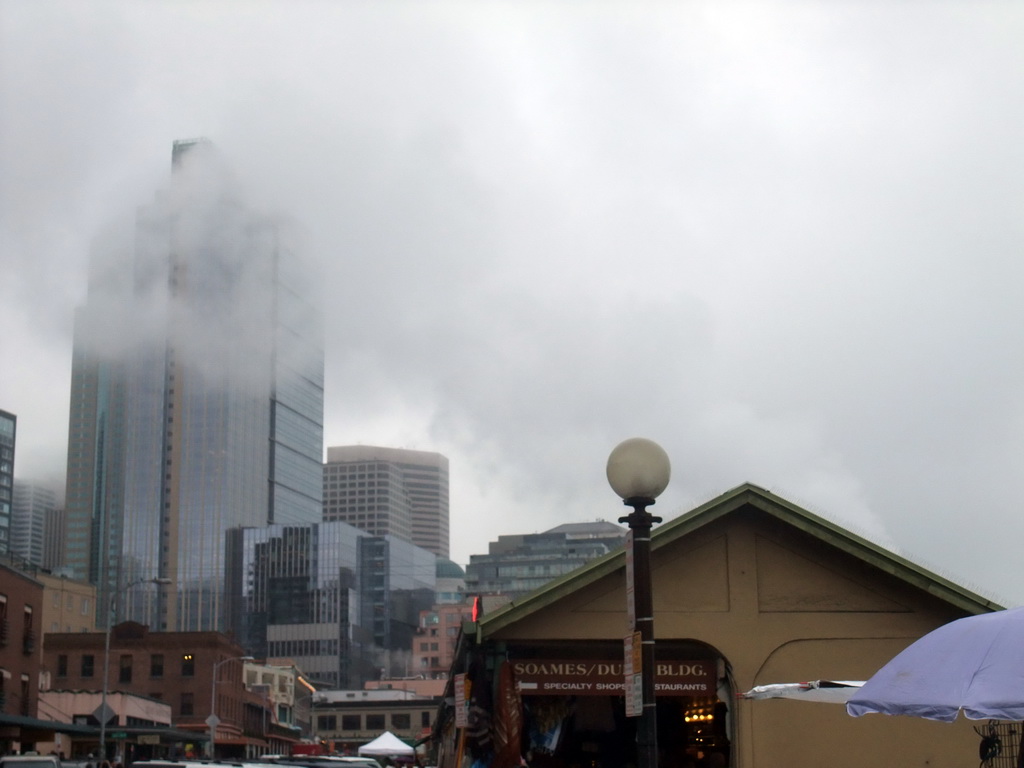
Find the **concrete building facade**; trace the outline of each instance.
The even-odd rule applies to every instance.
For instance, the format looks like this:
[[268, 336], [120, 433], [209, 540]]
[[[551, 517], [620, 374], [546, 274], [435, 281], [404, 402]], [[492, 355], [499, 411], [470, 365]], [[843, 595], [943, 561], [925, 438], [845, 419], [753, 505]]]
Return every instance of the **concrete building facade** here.
[[358, 445], [329, 447], [323, 473], [324, 521], [344, 521], [375, 535], [391, 535], [405, 539], [441, 557], [449, 557], [449, 467], [447, 458], [438, 453], [394, 448]]
[[414, 742], [429, 735], [440, 698], [420, 694], [413, 690], [398, 687], [367, 690], [342, 690], [330, 692], [327, 700], [317, 703], [314, 714], [316, 735], [328, 743], [340, 755], [356, 755], [360, 745], [366, 744], [387, 731], [408, 742]]

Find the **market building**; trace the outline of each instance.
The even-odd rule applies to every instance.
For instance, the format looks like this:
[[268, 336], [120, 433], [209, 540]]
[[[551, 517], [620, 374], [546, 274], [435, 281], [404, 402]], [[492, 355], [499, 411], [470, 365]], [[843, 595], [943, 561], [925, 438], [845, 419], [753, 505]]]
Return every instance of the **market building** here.
[[[864, 680], [916, 638], [949, 621], [1002, 607], [759, 487], [747, 483], [655, 528], [651, 539], [659, 767], [726, 766], [745, 768], [826, 764], [833, 768], [861, 768], [865, 765], [927, 765], [931, 768], [952, 768], [977, 758], [979, 738], [970, 722], [942, 724], [907, 718], [850, 718], [842, 706], [801, 702], [739, 700], [736, 695], [760, 684], [820, 679]], [[522, 756], [532, 768], [610, 768], [636, 764], [636, 718], [626, 716], [623, 668], [627, 620], [626, 553], [619, 549], [464, 627], [448, 689], [434, 726], [433, 746], [440, 768], [456, 768], [468, 752], [494, 768], [517, 766]]]
[[436, 694], [441, 687], [430, 686], [441, 681], [421, 680], [422, 686], [413, 685], [417, 681], [393, 681], [384, 684], [392, 687], [379, 687], [363, 690], [340, 690], [323, 692], [316, 704], [315, 721], [316, 736], [327, 744], [331, 751], [341, 755], [356, 755], [359, 749], [385, 733], [390, 732], [411, 746], [423, 740], [430, 734], [434, 716], [440, 703], [440, 697]]

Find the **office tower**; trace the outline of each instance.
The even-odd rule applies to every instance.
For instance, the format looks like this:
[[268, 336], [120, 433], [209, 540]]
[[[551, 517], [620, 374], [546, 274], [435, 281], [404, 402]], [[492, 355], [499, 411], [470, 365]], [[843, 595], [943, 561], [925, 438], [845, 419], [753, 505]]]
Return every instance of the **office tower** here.
[[356, 445], [328, 448], [323, 475], [324, 521], [340, 520], [376, 535], [392, 535], [409, 540], [441, 557], [447, 557], [449, 552], [449, 471], [447, 458], [438, 453], [392, 448]]
[[323, 357], [321, 319], [311, 292], [315, 279], [292, 246], [287, 227], [246, 207], [215, 149], [205, 140], [174, 142], [170, 186], [137, 215], [131, 238], [108, 237], [93, 250], [87, 300], [76, 316], [67, 481], [67, 561], [75, 576], [99, 585], [99, 624], [131, 618], [161, 631], [221, 630], [224, 622], [224, 532], [238, 526], [318, 522], [322, 515]]
[[44, 555], [48, 538], [47, 525], [52, 523], [56, 507], [56, 494], [50, 489], [37, 484], [15, 480], [11, 521], [10, 553], [30, 564], [40, 567], [44, 567]]
[[569, 523], [560, 525], [543, 533], [510, 535], [502, 535], [488, 545], [488, 553], [471, 555], [466, 571], [466, 592], [472, 595], [501, 595], [511, 598], [529, 593], [557, 577], [576, 569], [591, 560], [623, 546], [628, 529], [605, 520], [585, 523]]
[[66, 529], [64, 508], [59, 507], [44, 511], [44, 531], [41, 567], [52, 572], [64, 573]]
[[272, 526], [234, 530], [229, 533], [229, 627], [250, 654], [260, 658], [289, 657], [315, 681], [333, 687], [361, 687], [364, 681], [384, 676], [409, 674], [411, 638], [416, 631], [420, 612], [431, 606], [435, 599], [436, 555], [394, 536], [373, 536], [341, 521], [302, 526]]
[[14, 459], [16, 432], [16, 415], [0, 410], [0, 554], [7, 554], [9, 550], [10, 530], [12, 506], [12, 495], [14, 472]]

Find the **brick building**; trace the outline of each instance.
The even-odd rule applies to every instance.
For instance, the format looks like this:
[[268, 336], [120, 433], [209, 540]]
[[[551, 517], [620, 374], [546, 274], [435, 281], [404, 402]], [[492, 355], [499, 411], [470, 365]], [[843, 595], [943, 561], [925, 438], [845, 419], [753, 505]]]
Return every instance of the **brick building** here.
[[451, 667], [460, 630], [463, 622], [472, 620], [472, 606], [469, 602], [460, 604], [438, 604], [428, 611], [421, 611], [420, 622], [413, 640], [410, 674], [414, 676], [423, 676], [430, 679], [446, 678]]
[[[39, 624], [43, 600], [43, 585], [25, 573], [0, 562], [0, 716], [6, 715], [35, 718], [37, 713], [38, 683], [42, 658], [39, 640], [40, 634]], [[10, 748], [13, 741], [20, 741], [20, 729], [6, 725], [0, 720], [0, 747]]]
[[[150, 632], [147, 626], [125, 621], [111, 629], [107, 691], [134, 693], [170, 704], [174, 728], [197, 733], [195, 743], [185, 748], [198, 754], [203, 751], [209, 729], [206, 721], [211, 714], [211, 705], [215, 700], [216, 740], [221, 752], [235, 752], [234, 748], [263, 740], [257, 724], [246, 728], [246, 721], [259, 722], [248, 711], [251, 703], [243, 682], [243, 648], [219, 632]], [[103, 690], [104, 632], [47, 633], [44, 662], [50, 673], [51, 686], [56, 690]], [[107, 727], [126, 725], [117, 713]]]

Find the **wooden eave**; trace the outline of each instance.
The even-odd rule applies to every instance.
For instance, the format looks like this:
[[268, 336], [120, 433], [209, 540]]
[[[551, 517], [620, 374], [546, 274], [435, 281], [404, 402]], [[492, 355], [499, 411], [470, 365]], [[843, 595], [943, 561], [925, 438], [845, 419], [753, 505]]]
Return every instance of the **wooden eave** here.
[[[1000, 605], [883, 548], [760, 487], [745, 483], [654, 529], [652, 533], [652, 550], [658, 550], [728, 515], [747, 507], [754, 508], [863, 561], [870, 565], [971, 614], [979, 614], [1004, 609]], [[476, 642], [559, 601], [573, 592], [625, 568], [625, 549], [617, 549], [549, 583], [528, 595], [515, 599], [492, 614], [481, 617], [476, 626]]]

